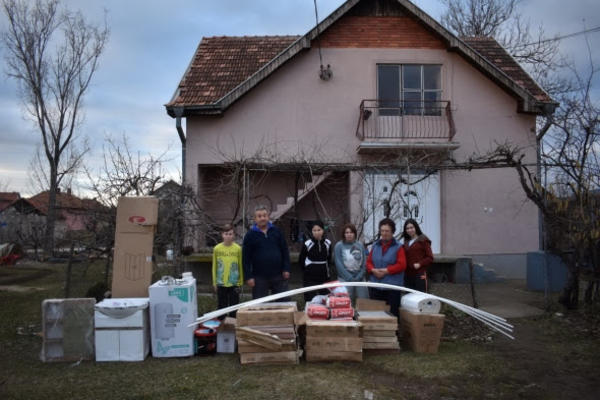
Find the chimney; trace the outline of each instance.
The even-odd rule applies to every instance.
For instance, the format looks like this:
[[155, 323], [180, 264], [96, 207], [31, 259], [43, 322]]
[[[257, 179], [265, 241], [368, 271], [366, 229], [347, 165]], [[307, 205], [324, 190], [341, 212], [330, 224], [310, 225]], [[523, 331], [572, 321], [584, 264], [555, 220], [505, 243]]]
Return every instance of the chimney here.
[[68, 187], [67, 190], [67, 195], [71, 195], [72, 191], [71, 192], [71, 187]]

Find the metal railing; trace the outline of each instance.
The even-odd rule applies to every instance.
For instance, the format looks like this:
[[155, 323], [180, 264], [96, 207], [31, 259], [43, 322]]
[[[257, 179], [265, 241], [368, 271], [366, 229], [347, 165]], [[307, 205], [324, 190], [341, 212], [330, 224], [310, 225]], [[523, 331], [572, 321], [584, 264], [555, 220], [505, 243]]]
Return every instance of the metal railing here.
[[356, 136], [361, 140], [370, 139], [404, 139], [408, 140], [419, 139], [443, 139], [452, 140], [455, 134], [455, 128], [450, 105], [450, 101], [442, 100], [435, 101], [385, 100], [361, 100]]

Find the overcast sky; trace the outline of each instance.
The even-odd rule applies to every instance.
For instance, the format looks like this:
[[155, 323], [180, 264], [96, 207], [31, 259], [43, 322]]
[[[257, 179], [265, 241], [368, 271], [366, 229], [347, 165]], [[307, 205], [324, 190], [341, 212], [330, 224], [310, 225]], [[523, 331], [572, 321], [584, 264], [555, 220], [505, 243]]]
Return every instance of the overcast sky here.
[[[157, 154], [168, 149], [169, 171], [174, 178], [179, 177], [180, 145], [174, 122], [166, 113], [163, 105], [169, 101], [202, 37], [222, 35], [271, 35], [304, 34], [315, 25], [313, 0], [175, 0], [168, 1], [148, 0], [62, 0], [68, 8], [81, 10], [88, 19], [100, 22], [106, 8], [111, 35], [102, 57], [100, 66], [85, 101], [85, 120], [79, 134], [88, 137], [92, 149], [85, 160], [88, 165], [96, 165], [101, 155], [104, 138], [108, 135], [116, 137], [126, 134], [134, 151]], [[0, 190], [18, 191], [25, 195], [33, 194], [27, 172], [30, 161], [40, 140], [40, 135], [31, 121], [25, 120], [15, 84], [5, 74], [4, 50], [1, 50], [0, 101]], [[543, 23], [547, 35], [566, 34], [600, 26], [600, 0], [522, 0], [521, 11], [535, 25]], [[583, 36], [561, 41], [561, 48], [582, 69], [589, 66]], [[416, 4], [438, 21], [443, 9], [440, 0], [417, 0]], [[341, 4], [344, 0], [317, 0], [320, 21]], [[588, 35], [592, 48], [600, 48], [600, 33]], [[0, 30], [6, 29], [6, 18], [3, 13], [0, 17]], [[600, 67], [600, 50], [593, 55]]]

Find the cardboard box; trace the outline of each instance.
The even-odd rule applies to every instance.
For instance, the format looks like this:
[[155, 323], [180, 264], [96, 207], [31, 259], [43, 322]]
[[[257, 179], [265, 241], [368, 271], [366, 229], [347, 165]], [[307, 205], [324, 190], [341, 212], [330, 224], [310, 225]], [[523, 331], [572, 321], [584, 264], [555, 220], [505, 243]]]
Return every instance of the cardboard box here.
[[157, 357], [182, 357], [194, 355], [194, 327], [187, 326], [197, 321], [197, 305], [196, 280], [191, 278], [186, 280], [164, 281], [155, 282], [149, 289], [152, 356]]
[[367, 350], [376, 349], [392, 349], [396, 350], [400, 349], [399, 343], [397, 341], [394, 343], [381, 343], [365, 342], [363, 345], [363, 349]]
[[133, 299], [106, 299], [96, 305], [94, 317], [95, 325], [95, 347], [96, 361], [143, 361], [149, 353], [149, 325], [148, 308], [149, 302], [148, 298], [135, 298]]
[[[242, 354], [243, 353], [259, 353], [274, 352], [272, 350], [238, 338], [237, 341], [238, 349], [238, 353]], [[279, 351], [297, 351], [297, 344], [298, 343], [294, 342], [283, 343]]]
[[136, 298], [148, 297], [148, 287], [151, 283], [152, 272], [153, 239], [158, 217], [158, 199], [154, 197], [121, 197], [118, 202], [117, 211], [113, 269], [112, 290], [112, 298]]
[[317, 351], [312, 352], [306, 351], [306, 362], [320, 362], [343, 361], [347, 361], [362, 362], [363, 358], [363, 355], [362, 351], [355, 352], [347, 351], [329, 351], [325, 352]]
[[43, 362], [56, 361], [66, 361], [70, 362], [84, 360], [92, 360], [94, 356], [94, 312], [95, 298], [72, 298], [70, 299], [47, 299], [42, 302], [42, 348], [40, 357]]
[[217, 353], [235, 353], [236, 349], [236, 338], [235, 331], [219, 331], [217, 334]]
[[363, 339], [364, 343], [398, 343], [398, 338], [394, 336], [395, 337], [383, 336], [385, 337], [371, 336], [364, 336]]
[[226, 317], [222, 322], [217, 333], [217, 353], [235, 353], [236, 347], [236, 334], [235, 330], [236, 318]]
[[339, 337], [359, 337], [361, 332], [361, 324], [357, 321], [335, 321], [327, 320], [321, 321], [309, 319], [306, 323], [306, 338], [319, 336], [328, 337], [334, 336]]
[[244, 365], [247, 364], [298, 364], [301, 351], [287, 351], [283, 352], [254, 353], [240, 353], [240, 363]]
[[[280, 339], [293, 339], [297, 338], [295, 326], [293, 325], [268, 326], [267, 326], [246, 326], [249, 328], [257, 330], [277, 336]], [[238, 328], [244, 328], [243, 326]]]
[[443, 328], [444, 318], [444, 314], [427, 314], [413, 313], [401, 308], [400, 313], [403, 342], [409, 346], [414, 352], [421, 353], [437, 353]]
[[297, 310], [297, 307], [286, 303], [279, 304], [275, 303], [266, 303], [261, 305], [242, 308], [237, 311], [237, 320], [236, 325], [240, 327], [247, 326], [266, 326], [289, 325], [294, 325], [294, 314]]
[[357, 337], [307, 337], [305, 347], [307, 354], [314, 351], [319, 352], [341, 351], [342, 352], [360, 352], [362, 349], [363, 342], [361, 338]]
[[356, 311], [385, 311], [390, 312], [390, 307], [384, 302], [386, 301], [368, 299], [366, 298], [356, 298]]
[[281, 351], [283, 345], [296, 343], [296, 338], [290, 339], [281, 339], [279, 336], [248, 327], [237, 327], [236, 332], [237, 339], [241, 339], [254, 344], [268, 349], [271, 351]]
[[384, 337], [397, 337], [397, 329], [389, 330], [364, 330], [364, 327], [363, 329], [363, 336]]

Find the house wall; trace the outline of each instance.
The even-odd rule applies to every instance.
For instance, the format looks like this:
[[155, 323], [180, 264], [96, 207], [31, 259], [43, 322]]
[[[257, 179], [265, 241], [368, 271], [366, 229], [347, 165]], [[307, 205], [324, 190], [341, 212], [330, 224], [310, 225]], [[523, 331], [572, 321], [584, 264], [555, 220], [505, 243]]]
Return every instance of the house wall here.
[[[384, 63], [442, 64], [442, 99], [451, 101], [457, 133], [454, 138], [461, 146], [453, 154], [459, 162], [475, 152], [485, 152], [498, 143], [510, 142], [523, 148], [529, 161], [535, 162], [534, 116], [516, 113], [517, 103], [514, 99], [456, 54], [439, 49], [341, 48], [322, 48], [324, 63], [332, 65], [333, 77], [329, 82], [318, 79], [319, 57], [315, 47], [298, 55], [230, 107], [223, 117], [191, 117], [187, 119], [188, 143], [188, 171], [197, 171], [197, 164], [212, 164], [234, 159], [257, 158], [283, 162], [297, 160], [333, 163], [357, 163], [362, 160], [355, 150], [360, 142], [355, 133], [361, 99], [376, 99], [376, 64]], [[441, 177], [442, 217], [442, 253], [482, 255], [487, 254], [521, 254], [538, 248], [538, 224], [536, 208], [526, 199], [520, 188], [516, 173], [512, 170], [495, 169], [469, 172], [444, 171]], [[360, 182], [353, 174], [350, 208], [355, 218], [361, 207], [357, 205]], [[199, 177], [191, 175], [187, 180], [195, 184]]]

